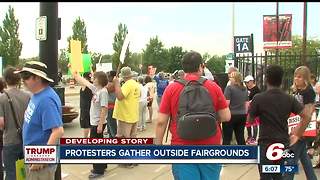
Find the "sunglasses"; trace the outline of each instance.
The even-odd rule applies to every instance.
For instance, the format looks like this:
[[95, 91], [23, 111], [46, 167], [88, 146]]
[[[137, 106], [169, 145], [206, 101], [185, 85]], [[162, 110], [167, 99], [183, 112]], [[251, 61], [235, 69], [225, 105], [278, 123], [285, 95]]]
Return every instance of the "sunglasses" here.
[[22, 73], [21, 74], [21, 78], [24, 80], [28, 80], [33, 74], [29, 72], [24, 72]]

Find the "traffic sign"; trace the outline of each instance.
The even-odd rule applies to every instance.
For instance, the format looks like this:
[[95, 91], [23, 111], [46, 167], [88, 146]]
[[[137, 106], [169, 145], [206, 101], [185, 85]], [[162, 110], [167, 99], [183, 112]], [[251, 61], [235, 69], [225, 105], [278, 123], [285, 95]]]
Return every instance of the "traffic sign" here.
[[230, 53], [226, 55], [226, 59], [229, 60], [233, 60], [234, 58], [234, 53]]
[[36, 19], [36, 39], [41, 41], [45, 41], [47, 38], [47, 16], [41, 16]]

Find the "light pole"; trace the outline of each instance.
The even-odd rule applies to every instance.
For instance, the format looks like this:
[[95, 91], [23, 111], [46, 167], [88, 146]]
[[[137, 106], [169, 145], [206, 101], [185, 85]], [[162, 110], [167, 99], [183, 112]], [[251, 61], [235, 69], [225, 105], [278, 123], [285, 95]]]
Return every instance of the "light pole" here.
[[[58, 82], [57, 83], [58, 69], [58, 34], [59, 36], [58, 29], [59, 29], [58, 22], [58, 3], [56, 2], [40, 2], [40, 16], [46, 16], [47, 18], [47, 36], [46, 40], [40, 41], [39, 42], [39, 57], [40, 61], [46, 64], [48, 68], [48, 76], [54, 80], [54, 83], [50, 83], [50, 86], [54, 87], [55, 90], [59, 96], [61, 100], [62, 105], [64, 105], [64, 88], [58, 87], [56, 86]], [[62, 165], [58, 164], [57, 169], [55, 173], [55, 180], [61, 180], [61, 166]]]
[[277, 42], [276, 47], [276, 61], [278, 64], [279, 56], [279, 46], [278, 48], [279, 42], [279, 2], [276, 2], [276, 44]]
[[302, 60], [302, 64], [305, 65], [307, 65], [306, 58], [306, 47], [307, 31], [307, 2], [304, 2], [304, 6], [303, 19], [303, 39], [302, 52], [303, 56], [301, 60]]

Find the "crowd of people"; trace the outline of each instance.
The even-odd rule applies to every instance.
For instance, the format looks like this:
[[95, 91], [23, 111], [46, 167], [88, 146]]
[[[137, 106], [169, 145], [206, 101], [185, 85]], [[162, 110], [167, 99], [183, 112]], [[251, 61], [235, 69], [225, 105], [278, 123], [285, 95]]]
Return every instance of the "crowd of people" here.
[[[261, 164], [275, 163], [266, 158], [266, 151], [269, 145], [275, 142], [281, 142], [289, 149], [295, 153], [295, 158], [285, 163], [296, 163], [301, 160], [307, 179], [317, 179], [313, 169], [319, 167], [320, 161], [313, 167], [310, 159], [314, 154], [320, 143], [319, 128], [316, 137], [304, 137], [304, 132], [310, 121], [319, 104], [320, 84], [306, 66], [301, 66], [296, 69], [293, 76], [292, 95], [281, 90], [283, 71], [282, 67], [275, 65], [268, 66], [265, 77], [267, 88], [264, 92], [255, 84], [255, 78], [250, 75], [245, 77], [234, 67], [228, 68], [228, 75], [229, 81], [224, 89], [217, 84], [217, 80], [206, 66], [200, 54], [194, 51], [190, 51], [185, 54], [181, 60], [182, 70], [178, 70], [167, 79], [162, 71], [153, 76], [149, 75], [135, 77], [130, 67], [123, 67], [117, 76], [117, 71], [85, 73], [81, 75], [76, 70], [71, 74], [80, 86], [80, 126], [83, 130], [83, 138], [103, 138], [106, 131], [109, 138], [136, 138], [138, 133], [147, 130], [147, 123], [155, 123], [155, 143], [162, 145], [167, 127], [171, 134], [171, 145], [228, 145], [233, 144], [233, 131], [237, 145], [260, 145], [260, 163], [258, 167], [261, 179], [293, 179], [294, 174], [264, 174], [261, 169]], [[40, 62], [30, 61], [20, 70], [10, 67], [5, 69], [3, 77], [0, 81], [0, 107], [1, 151], [3, 155], [0, 159], [4, 163], [5, 179], [15, 179], [15, 162], [23, 157], [23, 146], [30, 145], [55, 145], [64, 133], [62, 119], [61, 102], [58, 96], [48, 84], [54, 81], [48, 77], [47, 66]], [[186, 85], [180, 82], [198, 82], [201, 78], [200, 85], [204, 87], [209, 94], [212, 108], [216, 114], [214, 128], [216, 132], [207, 137], [195, 140], [182, 137], [177, 126], [180, 122], [180, 99]], [[172, 173], [175, 179], [219, 179], [222, 164], [195, 164], [172, 164]], [[57, 165], [26, 164], [27, 179], [53, 179]], [[93, 164], [89, 178], [98, 178], [104, 176], [108, 164]], [[301, 122], [289, 135], [287, 120], [292, 114], [301, 116]], [[158, 105], [158, 117], [153, 117], [153, 105], [156, 101]], [[134, 168], [138, 164], [119, 164], [124, 168]], [[21, 90], [21, 80], [28, 91]], [[2, 166], [0, 166], [0, 175], [3, 176]], [[287, 159], [277, 162], [282, 163]]]

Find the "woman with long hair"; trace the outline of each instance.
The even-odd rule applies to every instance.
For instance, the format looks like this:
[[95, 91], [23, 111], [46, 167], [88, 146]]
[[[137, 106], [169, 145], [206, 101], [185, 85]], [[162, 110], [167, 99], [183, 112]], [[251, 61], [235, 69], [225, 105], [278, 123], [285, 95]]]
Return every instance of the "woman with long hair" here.
[[[294, 97], [304, 106], [304, 110], [309, 115], [304, 118], [309, 118], [310, 121], [315, 108], [314, 106], [315, 100], [315, 93], [311, 84], [311, 73], [308, 67], [304, 66], [301, 66], [297, 68], [296, 69], [294, 73], [294, 78], [292, 88]], [[317, 178], [314, 172], [310, 158], [307, 153], [307, 148], [311, 147], [312, 141], [315, 139], [313, 138], [302, 137], [297, 143], [294, 147], [293, 150], [295, 154], [295, 158], [297, 161], [300, 160], [304, 169], [305, 173], [306, 176], [308, 180], [312, 180], [317, 179]]]
[[236, 140], [238, 145], [245, 145], [244, 132], [245, 125], [246, 121], [247, 108], [248, 98], [248, 93], [246, 88], [243, 83], [243, 79], [241, 73], [239, 72], [235, 72], [231, 73], [229, 78], [230, 82], [230, 86], [229, 84], [225, 89], [224, 94], [225, 96], [231, 112], [231, 120], [228, 122], [223, 122], [222, 126], [223, 128], [223, 145], [230, 145], [232, 138], [233, 131], [235, 132]]

